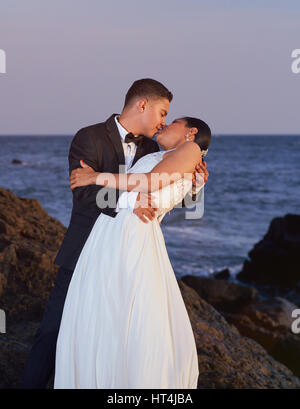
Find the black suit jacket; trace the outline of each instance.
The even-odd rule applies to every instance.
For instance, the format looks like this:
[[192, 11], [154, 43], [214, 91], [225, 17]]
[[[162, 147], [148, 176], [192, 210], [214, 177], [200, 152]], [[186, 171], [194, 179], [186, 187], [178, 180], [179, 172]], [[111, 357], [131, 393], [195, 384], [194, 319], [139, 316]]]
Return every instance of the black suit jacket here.
[[[69, 176], [73, 169], [81, 167], [80, 162], [81, 159], [96, 171], [101, 172], [120, 173], [119, 165], [125, 165], [125, 160], [123, 148], [120, 135], [114, 118], [117, 114], [113, 114], [105, 122], [85, 127], [79, 130], [74, 137], [71, 144], [69, 154]], [[62, 266], [70, 270], [74, 270], [81, 251], [90, 233], [97, 218], [101, 212], [112, 217], [116, 217], [115, 207], [107, 207], [102, 209], [97, 206], [96, 199], [97, 193], [105, 187], [95, 185], [88, 185], [90, 186], [78, 187], [73, 190], [73, 207], [69, 226], [61, 246], [55, 259], [54, 263]], [[147, 154], [159, 151], [159, 145], [155, 141], [145, 136], [138, 147], [132, 165], [140, 158]], [[122, 190], [115, 190], [117, 204], [117, 202]]]

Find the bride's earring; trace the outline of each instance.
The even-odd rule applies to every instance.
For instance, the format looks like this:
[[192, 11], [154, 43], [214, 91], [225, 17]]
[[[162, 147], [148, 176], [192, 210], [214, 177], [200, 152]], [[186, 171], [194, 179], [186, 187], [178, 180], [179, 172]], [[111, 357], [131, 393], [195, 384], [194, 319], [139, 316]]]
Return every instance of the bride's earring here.
[[185, 135], [186, 137], [186, 141], [189, 141], [188, 135], [189, 137], [190, 133], [189, 133]]

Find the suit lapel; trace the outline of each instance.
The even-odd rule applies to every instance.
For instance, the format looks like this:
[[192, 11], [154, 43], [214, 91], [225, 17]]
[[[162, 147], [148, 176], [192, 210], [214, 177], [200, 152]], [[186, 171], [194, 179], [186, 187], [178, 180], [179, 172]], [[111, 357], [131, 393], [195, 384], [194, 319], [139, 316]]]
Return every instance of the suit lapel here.
[[141, 141], [138, 146], [136, 150], [136, 152], [131, 166], [133, 166], [137, 161], [139, 159], [143, 156], [144, 152], [144, 148], [143, 145], [144, 147], [143, 141]]
[[[119, 114], [113, 114], [107, 119], [106, 124], [107, 132], [118, 157], [119, 164], [121, 164], [125, 165], [125, 160], [123, 146], [121, 141], [121, 137], [118, 130], [114, 117]], [[145, 154], [145, 150], [144, 141], [141, 141], [138, 146], [136, 150], [136, 153], [132, 162], [132, 166]]]
[[112, 114], [108, 119], [106, 122], [106, 127], [109, 137], [116, 152], [118, 158], [119, 164], [121, 164], [125, 165], [125, 160], [123, 146], [121, 141], [121, 137], [118, 130], [114, 117], [119, 114]]

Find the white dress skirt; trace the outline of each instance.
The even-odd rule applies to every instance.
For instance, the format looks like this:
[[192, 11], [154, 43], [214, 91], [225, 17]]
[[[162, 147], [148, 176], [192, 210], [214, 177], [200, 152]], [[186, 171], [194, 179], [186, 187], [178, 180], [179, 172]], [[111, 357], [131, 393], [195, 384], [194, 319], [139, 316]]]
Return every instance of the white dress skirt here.
[[[191, 181], [183, 179], [154, 193], [160, 202], [157, 218], [145, 224], [129, 209], [122, 209], [115, 218], [100, 213], [78, 259], [69, 287], [64, 307], [57, 343], [54, 388], [152, 389], [196, 389], [199, 373], [197, 351], [192, 327], [167, 251], [159, 220], [182, 199], [191, 187]], [[144, 156], [128, 171], [131, 173], [148, 172], [161, 160], [165, 151], [160, 151]]]

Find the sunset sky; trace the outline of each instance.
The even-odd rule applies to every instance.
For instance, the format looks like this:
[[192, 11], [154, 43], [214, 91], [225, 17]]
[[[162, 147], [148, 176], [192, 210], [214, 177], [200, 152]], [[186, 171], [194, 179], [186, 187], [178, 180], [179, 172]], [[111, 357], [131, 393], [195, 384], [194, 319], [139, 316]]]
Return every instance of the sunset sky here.
[[49, 1], [33, 0], [1, 0], [0, 11], [0, 48], [6, 52], [6, 74], [0, 74], [0, 134], [74, 134], [80, 127], [103, 121], [114, 112], [120, 112], [124, 102], [125, 93], [134, 80], [149, 77], [163, 82], [174, 94], [167, 121], [183, 115], [196, 116], [208, 122], [214, 134], [264, 133], [271, 134], [300, 134], [299, 98], [300, 94], [300, 74], [294, 74], [291, 69], [292, 60], [291, 54], [294, 49], [300, 49], [300, 0], [265, 1], [163, 0], [142, 1], [56, 0]]

